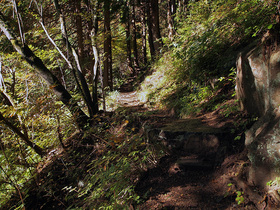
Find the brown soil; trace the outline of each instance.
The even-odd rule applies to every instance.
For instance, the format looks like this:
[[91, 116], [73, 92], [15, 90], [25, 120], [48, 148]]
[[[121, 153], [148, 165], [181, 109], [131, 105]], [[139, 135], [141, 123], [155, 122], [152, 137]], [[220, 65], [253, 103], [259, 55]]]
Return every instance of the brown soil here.
[[[175, 154], [173, 154], [162, 159], [159, 165], [155, 168], [149, 170], [142, 178], [137, 187], [137, 189], [146, 199], [145, 203], [139, 206], [142, 209], [223, 209], [259, 209], [250, 200], [246, 194], [242, 195], [245, 201], [238, 205], [236, 200], [237, 196], [237, 191], [243, 191], [237, 188], [236, 177], [241, 169], [241, 163], [243, 164], [246, 157], [242, 157], [242, 155], [233, 155], [227, 158], [222, 166], [218, 166], [213, 168], [206, 167], [203, 165], [197, 165], [181, 166], [176, 162], [178, 158]], [[189, 158], [193, 158], [190, 155]]]
[[[136, 209], [196, 209], [264, 209], [267, 205], [261, 193], [249, 189], [253, 188], [246, 183], [246, 176], [248, 163], [246, 151], [243, 151], [243, 142], [231, 146], [236, 147], [227, 151], [226, 155], [222, 156], [218, 163], [215, 163], [216, 159], [210, 159], [207, 163], [203, 160], [210, 157], [204, 157], [204, 154], [195, 154], [187, 153], [181, 150], [170, 150], [168, 155], [162, 158], [156, 167], [148, 169], [142, 176], [135, 189], [144, 200], [144, 202], [136, 207]], [[214, 112], [205, 114], [194, 118], [212, 128], [230, 130], [238, 119], [233, 117], [223, 118], [219, 115], [220, 109]], [[175, 119], [166, 112], [160, 112], [151, 116], [149, 123], [154, 127], [163, 127], [179, 119]], [[129, 93], [121, 93], [120, 101], [124, 98], [125, 105], [132, 105], [136, 107], [138, 101], [134, 92]], [[187, 160], [184, 164], [180, 163], [182, 159]], [[230, 143], [233, 139], [224, 139]], [[134, 97], [128, 97], [132, 94]], [[143, 111], [142, 105], [140, 110]], [[212, 161], [212, 164], [207, 164]], [[234, 103], [232, 101], [227, 103]]]

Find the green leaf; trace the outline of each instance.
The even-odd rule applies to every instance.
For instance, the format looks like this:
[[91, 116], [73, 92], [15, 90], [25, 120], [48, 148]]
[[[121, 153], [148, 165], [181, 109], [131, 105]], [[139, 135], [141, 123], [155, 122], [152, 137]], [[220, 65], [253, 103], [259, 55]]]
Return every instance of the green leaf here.
[[267, 28], [267, 29], [271, 29], [273, 26], [273, 24], [270, 24]]

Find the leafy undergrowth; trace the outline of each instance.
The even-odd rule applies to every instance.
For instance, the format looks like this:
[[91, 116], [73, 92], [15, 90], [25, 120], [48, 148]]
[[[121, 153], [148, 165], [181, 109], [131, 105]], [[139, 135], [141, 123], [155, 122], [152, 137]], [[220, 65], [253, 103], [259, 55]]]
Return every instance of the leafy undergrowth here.
[[24, 208], [29, 209], [97, 209], [101, 208], [112, 209], [121, 209], [131, 207], [138, 204], [142, 199], [135, 193], [134, 188], [138, 180], [141, 173], [157, 163], [161, 156], [165, 154], [164, 148], [159, 145], [148, 142], [142, 129], [140, 119], [138, 114], [128, 114], [128, 110], [119, 110], [111, 117], [95, 118], [96, 123], [85, 133], [77, 132], [70, 138], [66, 140], [66, 149], [59, 148], [52, 150], [37, 167], [37, 174], [20, 190], [21, 199], [16, 192], [2, 209], [20, 209]]
[[215, 110], [217, 103], [208, 99], [214, 98], [222, 102], [226, 97], [222, 93], [217, 97], [213, 97], [219, 87], [228, 83], [235, 84], [236, 60], [237, 56], [241, 52], [249, 45], [256, 43], [261, 40], [263, 36], [267, 31], [276, 27], [276, 8], [279, 1], [266, 1], [250, 0], [246, 1], [228, 0], [220, 0], [218, 1], [193, 1], [189, 2], [187, 12], [179, 18], [178, 29], [173, 40], [164, 39], [165, 43], [165, 47], [162, 54], [158, 60], [151, 65], [151, 75], [147, 76], [141, 84], [139, 98], [144, 102], [159, 108], [163, 108], [174, 109], [175, 114], [181, 117], [186, 117], [193, 113], [197, 113], [206, 108], [200, 105], [204, 101], [208, 111]]
[[[58, 148], [51, 151], [37, 167], [37, 174], [27, 183], [20, 190], [22, 198], [16, 192], [3, 209], [20, 209], [24, 208], [29, 209], [116, 209], [135, 208], [139, 206], [144, 208], [143, 199], [148, 199], [144, 192], [135, 191], [136, 186], [149, 180], [144, 181], [140, 178], [151, 169], [160, 167], [161, 158], [167, 155], [168, 151], [160, 142], [149, 139], [146, 131], [152, 127], [156, 127], [175, 119], [163, 111], [146, 111], [140, 106], [138, 107], [128, 107], [118, 108], [111, 116], [101, 117], [95, 116], [95, 122], [86, 133], [76, 132], [69, 139], [65, 140], [66, 149]], [[242, 132], [248, 125], [246, 118], [235, 109], [236, 103], [233, 99], [220, 102], [218, 93], [212, 97], [208, 99], [214, 103], [219, 104], [214, 112], [209, 112], [206, 106], [201, 103], [204, 107], [204, 111], [200, 112], [200, 117], [211, 119], [214, 123], [218, 123], [220, 119], [226, 120], [234, 130], [231, 132], [237, 136], [236, 140], [242, 145]], [[224, 91], [221, 88], [218, 92]]]

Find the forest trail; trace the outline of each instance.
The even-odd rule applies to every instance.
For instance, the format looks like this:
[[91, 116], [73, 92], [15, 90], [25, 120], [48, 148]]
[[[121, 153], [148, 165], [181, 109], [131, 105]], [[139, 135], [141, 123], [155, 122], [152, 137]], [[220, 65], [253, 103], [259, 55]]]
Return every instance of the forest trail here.
[[120, 92], [120, 94], [117, 101], [119, 106], [122, 107], [129, 107], [138, 106], [140, 105], [140, 101], [137, 94], [137, 91], [134, 91], [130, 92]]
[[[230, 120], [220, 119], [215, 112], [206, 114], [202, 116], [185, 119], [176, 119], [166, 111], [152, 110], [140, 101], [137, 96], [137, 92], [133, 92], [121, 92], [117, 102], [119, 107], [124, 107], [133, 112], [138, 112], [140, 117], [136, 119], [141, 121], [138, 125], [142, 127], [143, 123], [149, 128], [140, 130], [149, 144], [154, 146], [150, 147], [162, 152], [163, 156], [159, 161], [156, 156], [153, 164], [133, 180], [135, 193], [140, 196], [141, 202], [130, 206], [130, 210], [148, 210], [203, 209], [207, 210], [214, 209], [265, 209], [266, 202], [257, 203], [264, 200], [262, 196], [254, 199], [242, 191], [247, 187], [245, 183], [240, 189], [240, 180], [243, 176], [243, 170], [247, 160], [247, 155], [239, 145], [233, 142], [227, 129], [230, 129]], [[101, 155], [103, 151], [91, 146], [92, 138], [83, 138], [84, 133], [76, 132], [66, 142], [66, 149], [60, 148], [51, 151], [44, 161], [37, 166], [38, 174], [36, 180], [27, 185], [28, 195], [25, 201], [27, 209], [69, 209], [70, 205], [84, 206], [85, 197], [76, 197], [76, 193], [71, 195], [74, 184], [85, 183], [82, 181], [92, 176], [91, 165], [95, 158], [94, 154]], [[16, 195], [4, 209], [14, 209], [13, 206], [20, 201]], [[93, 155], [93, 159], [88, 157]]]
[[[163, 142], [168, 149], [168, 154], [162, 158], [156, 167], [148, 169], [142, 177], [137, 185], [136, 190], [146, 201], [135, 209], [139, 209], [219, 209], [246, 209], [257, 209], [251, 204], [245, 194], [238, 197], [243, 201], [238, 205], [237, 189], [235, 184], [236, 176], [243, 168], [237, 162], [242, 161], [246, 162], [246, 155], [242, 154], [233, 154], [226, 157], [224, 155], [230, 153], [226, 144], [231, 144], [227, 130], [230, 129], [229, 122], [222, 122], [214, 113], [208, 114], [199, 118], [193, 118], [182, 120], [175, 119], [167, 115], [158, 113], [156, 117], [160, 117], [160, 123], [155, 123], [151, 133], [158, 140]], [[133, 107], [140, 106], [136, 91], [120, 93], [118, 102], [120, 106], [126, 107], [133, 106]], [[186, 148], [186, 144], [181, 142], [184, 135], [183, 142], [189, 142], [190, 149]], [[200, 142], [209, 141], [211, 145], [205, 145]], [[220, 142], [215, 142], [218, 137]], [[193, 143], [198, 145], [192, 147]], [[214, 124], [217, 128], [212, 128]]]

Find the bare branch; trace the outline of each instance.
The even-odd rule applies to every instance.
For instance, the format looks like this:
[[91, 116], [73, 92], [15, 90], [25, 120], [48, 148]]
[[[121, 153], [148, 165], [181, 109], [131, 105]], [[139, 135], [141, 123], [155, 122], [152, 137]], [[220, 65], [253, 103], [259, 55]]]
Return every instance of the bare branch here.
[[41, 19], [40, 23], [45, 33], [50, 41], [54, 46], [62, 57], [66, 62], [69, 68], [72, 69], [73, 69], [73, 67], [71, 63], [66, 57], [56, 44], [52, 38], [50, 36], [47, 30], [44, 25], [42, 20]]
[[19, 13], [18, 14], [18, 10], [16, 0], [12, 0], [13, 5], [16, 16], [17, 17], [19, 30], [22, 43], [25, 43], [25, 40], [23, 30], [22, 32], [23, 24], [22, 19]]
[[53, 0], [54, 3], [56, 8], [57, 14], [59, 15], [59, 19], [61, 24], [61, 29], [63, 38], [65, 39], [66, 47], [71, 51], [76, 63], [76, 68], [79, 80], [80, 80], [82, 88], [82, 95], [83, 95], [91, 117], [98, 112], [94, 109], [94, 105], [89, 89], [81, 68], [78, 55], [76, 52], [76, 51], [72, 45], [70, 43], [67, 36], [67, 32], [63, 15], [60, 9], [60, 7], [57, 0]]
[[2, 61], [0, 61], [0, 89], [4, 89], [2, 90], [6, 91], [6, 87], [4, 81], [4, 79], [2, 75]]
[[94, 57], [94, 61], [93, 74], [94, 72], [93, 76], [93, 80], [97, 79], [96, 78], [98, 65], [99, 63], [99, 56], [98, 51], [96, 46], [95, 35], [93, 31], [91, 33], [91, 39], [93, 51]]

